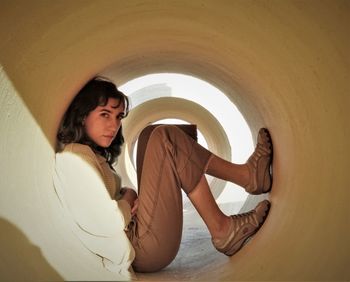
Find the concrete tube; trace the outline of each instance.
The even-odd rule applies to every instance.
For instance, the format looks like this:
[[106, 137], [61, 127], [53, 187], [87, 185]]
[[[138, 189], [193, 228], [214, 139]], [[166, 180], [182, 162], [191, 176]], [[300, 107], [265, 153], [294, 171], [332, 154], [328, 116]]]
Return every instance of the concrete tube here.
[[[350, 229], [348, 201], [350, 195], [348, 175], [349, 104], [349, 48], [350, 2], [345, 0], [301, 1], [238, 1], [98, 1], [2, 1], [0, 5], [0, 116], [1, 196], [0, 200], [1, 260], [0, 278], [4, 280], [34, 279], [39, 280], [109, 280], [117, 278], [102, 267], [93, 255], [79, 245], [67, 226], [60, 212], [51, 179], [54, 157], [55, 135], [62, 115], [77, 91], [90, 77], [113, 65], [119, 84], [148, 73], [161, 72], [173, 72], [193, 75], [209, 82], [225, 92], [238, 107], [255, 133], [263, 125], [270, 129], [274, 143], [274, 182], [271, 194], [272, 210], [262, 230], [240, 253], [230, 259], [213, 259], [196, 274], [187, 271], [195, 280], [348, 280], [350, 276], [348, 265], [350, 250], [349, 245]], [[207, 251], [208, 259], [216, 257], [214, 252]]]

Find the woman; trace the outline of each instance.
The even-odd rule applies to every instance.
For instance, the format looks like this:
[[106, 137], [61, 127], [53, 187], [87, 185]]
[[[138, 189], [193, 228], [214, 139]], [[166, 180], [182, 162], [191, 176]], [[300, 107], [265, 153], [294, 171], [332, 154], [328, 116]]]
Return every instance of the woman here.
[[[112, 166], [117, 159], [124, 141], [122, 133], [122, 120], [127, 116], [129, 108], [128, 98], [118, 90], [113, 83], [105, 79], [97, 77], [88, 82], [75, 98], [66, 113], [58, 132], [60, 148], [56, 158], [56, 171], [60, 171], [61, 178], [66, 177], [69, 159], [60, 158], [69, 152], [79, 156], [86, 161], [103, 180], [105, 187], [119, 214], [118, 220], [131, 244], [128, 251], [123, 251], [136, 272], [152, 272], [162, 269], [174, 259], [179, 249], [182, 230], [182, 202], [181, 189], [183, 189], [204, 221], [212, 237], [212, 243], [218, 251], [230, 256], [236, 253], [244, 244], [262, 225], [269, 211], [270, 203], [266, 200], [259, 203], [254, 210], [244, 214], [228, 216], [221, 212], [211, 193], [204, 173], [241, 185], [248, 193], [255, 194], [267, 193], [271, 188], [271, 178], [270, 169], [272, 158], [272, 145], [270, 136], [266, 128], [259, 131], [257, 147], [246, 163], [241, 165], [228, 162], [209, 152], [176, 126], [157, 126], [150, 135], [144, 155], [143, 167], [137, 194], [132, 188], [120, 188], [120, 180]], [[61, 186], [68, 185], [70, 190], [74, 190], [83, 185], [76, 172], [72, 172], [78, 180], [72, 185], [64, 182]], [[77, 224], [88, 226], [81, 223], [86, 216], [76, 216], [82, 221]], [[91, 204], [97, 213], [101, 207]], [[103, 257], [102, 251], [95, 251]], [[86, 232], [93, 233], [92, 228]], [[79, 213], [85, 212], [80, 208]], [[69, 206], [75, 206], [73, 202]]]

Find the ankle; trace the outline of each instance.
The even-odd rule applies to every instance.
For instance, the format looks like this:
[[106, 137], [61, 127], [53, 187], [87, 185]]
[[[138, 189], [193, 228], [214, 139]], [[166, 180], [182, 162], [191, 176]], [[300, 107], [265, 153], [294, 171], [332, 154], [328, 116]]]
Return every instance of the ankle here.
[[242, 165], [241, 164], [241, 169], [240, 186], [245, 187], [250, 183], [250, 177], [251, 177], [249, 168], [247, 163], [246, 163]]
[[228, 216], [224, 216], [220, 222], [215, 229], [210, 231], [211, 235], [213, 239], [220, 239], [225, 238], [230, 230], [231, 220], [232, 219]]

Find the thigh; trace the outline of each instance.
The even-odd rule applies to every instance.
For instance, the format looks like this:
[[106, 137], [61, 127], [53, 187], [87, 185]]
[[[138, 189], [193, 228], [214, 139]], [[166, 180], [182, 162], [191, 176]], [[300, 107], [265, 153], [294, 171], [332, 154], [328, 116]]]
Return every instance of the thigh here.
[[136, 215], [132, 241], [136, 254], [133, 266], [135, 271], [144, 272], [149, 272], [156, 271], [168, 265], [175, 257], [178, 251], [181, 241], [183, 218], [181, 189], [170, 147], [162, 137], [155, 128], [151, 135], [145, 152], [142, 173], [139, 185], [139, 207]]

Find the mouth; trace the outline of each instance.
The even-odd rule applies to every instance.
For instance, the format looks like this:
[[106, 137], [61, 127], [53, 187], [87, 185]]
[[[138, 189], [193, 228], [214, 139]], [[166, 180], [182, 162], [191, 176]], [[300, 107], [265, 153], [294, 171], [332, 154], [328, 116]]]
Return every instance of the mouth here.
[[115, 137], [112, 135], [104, 135], [102, 136], [109, 139], [113, 139]]

